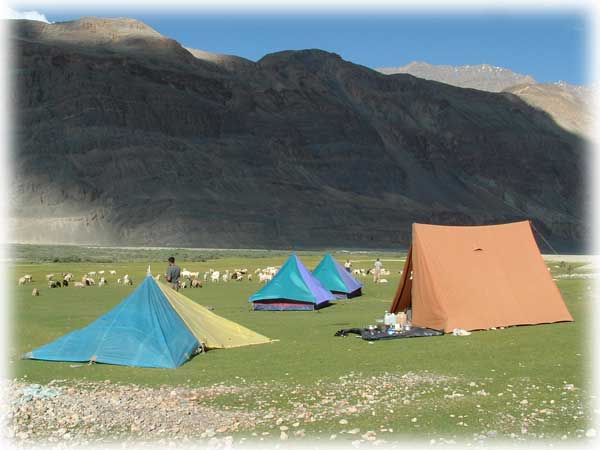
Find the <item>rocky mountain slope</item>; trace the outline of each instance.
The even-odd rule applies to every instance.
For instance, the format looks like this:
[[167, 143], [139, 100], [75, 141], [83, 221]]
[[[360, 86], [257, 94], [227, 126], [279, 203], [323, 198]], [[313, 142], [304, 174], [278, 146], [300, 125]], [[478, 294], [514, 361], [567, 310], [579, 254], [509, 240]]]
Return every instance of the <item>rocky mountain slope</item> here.
[[401, 73], [410, 74], [417, 77], [429, 80], [441, 82], [455, 86], [466, 88], [472, 88], [492, 92], [500, 92], [512, 86], [522, 84], [533, 84], [537, 82], [532, 76], [516, 73], [508, 69], [487, 64], [458, 66], [442, 65], [434, 65], [418, 61], [414, 61], [402, 67], [381, 68], [377, 70], [385, 74], [396, 74]]
[[558, 126], [548, 115], [526, 104], [517, 95], [463, 89], [402, 74], [387, 76], [320, 50], [287, 51], [270, 54], [256, 62], [186, 49], [139, 22], [128, 19], [88, 19], [51, 25], [17, 20], [13, 27], [16, 127], [11, 218], [15, 241], [227, 247], [407, 247], [412, 223], [480, 224], [529, 218], [556, 247], [572, 249], [582, 244], [586, 231], [583, 214], [585, 151], [584, 141]]
[[592, 136], [593, 118], [591, 100], [593, 96], [592, 89], [582, 86], [575, 86], [567, 83], [560, 82], [556, 83], [528, 84], [513, 86], [505, 89], [505, 92], [513, 93], [532, 106], [548, 113], [551, 118], [561, 127], [574, 133], [588, 137]]
[[539, 83], [531, 76], [517, 73], [505, 68], [493, 66], [487, 64], [459, 66], [433, 65], [423, 62], [413, 62], [401, 67], [376, 69], [382, 73], [387, 74], [407, 73], [428, 80], [437, 81], [460, 87], [477, 89], [492, 92], [511, 92], [532, 106], [548, 113], [558, 125], [570, 131], [590, 138], [592, 129], [592, 115], [590, 101], [592, 94], [592, 89], [584, 86], [577, 86], [561, 81], [554, 83]]

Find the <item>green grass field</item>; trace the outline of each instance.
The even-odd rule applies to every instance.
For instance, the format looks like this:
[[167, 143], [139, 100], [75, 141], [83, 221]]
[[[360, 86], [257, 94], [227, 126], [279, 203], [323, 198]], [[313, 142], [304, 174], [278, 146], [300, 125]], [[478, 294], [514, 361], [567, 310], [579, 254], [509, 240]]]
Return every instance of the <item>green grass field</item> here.
[[[162, 252], [159, 259], [140, 261], [141, 257], [128, 255], [130, 262], [117, 258], [115, 263], [93, 262], [93, 250], [69, 250], [88, 262], [36, 262], [35, 247], [17, 250], [20, 257], [12, 273], [11, 307], [13, 330], [9, 367], [14, 377], [33, 383], [46, 383], [52, 380], [110, 380], [115, 383], [148, 385], [211, 386], [218, 384], [242, 389], [235, 394], [222, 394], [209, 402], [225, 409], [277, 410], [279, 414], [295, 414], [300, 403], [316, 418], [303, 424], [309, 437], [339, 435], [340, 439], [353, 437], [340, 429], [389, 430], [405, 437], [461, 439], [488, 433], [491, 438], [571, 439], [581, 437], [589, 427], [592, 368], [591, 347], [586, 329], [591, 325], [591, 280], [565, 279], [557, 282], [575, 322], [475, 332], [469, 337], [442, 336], [370, 343], [354, 337], [333, 337], [337, 329], [364, 326], [375, 323], [389, 307], [403, 264], [403, 253], [334, 253], [339, 262], [351, 257], [355, 268], [370, 268], [378, 255], [391, 273], [388, 284], [374, 284], [369, 278], [363, 279], [365, 295], [315, 312], [252, 312], [246, 299], [260, 287], [258, 282], [205, 283], [204, 288], [181, 291], [199, 304], [214, 307], [214, 312], [278, 341], [270, 344], [235, 349], [210, 351], [175, 369], [142, 369], [98, 364], [75, 367], [70, 363], [19, 360], [19, 355], [91, 322], [121, 301], [142, 280], [149, 263], [154, 273], [163, 273], [166, 266]], [[179, 265], [193, 271], [246, 268], [253, 272], [255, 268], [283, 264], [287, 252], [222, 252], [217, 255], [205, 251], [201, 257], [190, 251]], [[77, 280], [86, 271], [116, 269], [119, 277], [128, 272], [136, 284], [132, 287], [119, 286], [110, 275], [108, 287], [48, 289], [44, 276], [48, 273], [73, 272]], [[324, 413], [323, 408], [342, 399], [352, 407], [350, 414]], [[297, 253], [310, 270], [315, 267], [323, 253], [301, 252]], [[16, 287], [18, 276], [33, 274], [34, 283]], [[565, 273], [572, 268], [549, 263], [553, 274]], [[39, 298], [30, 296], [33, 286], [41, 290]], [[343, 427], [338, 423], [342, 415], [351, 423]], [[67, 254], [60, 261], [79, 260]]]

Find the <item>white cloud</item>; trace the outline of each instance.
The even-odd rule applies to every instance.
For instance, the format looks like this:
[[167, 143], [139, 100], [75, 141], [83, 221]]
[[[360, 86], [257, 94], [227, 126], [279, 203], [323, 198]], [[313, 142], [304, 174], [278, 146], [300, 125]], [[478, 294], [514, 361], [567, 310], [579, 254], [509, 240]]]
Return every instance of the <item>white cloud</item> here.
[[44, 14], [40, 13], [37, 11], [17, 11], [10, 8], [7, 8], [2, 15], [4, 19], [25, 19], [37, 21], [41, 21], [46, 23], [50, 23], [48, 19], [46, 18]]

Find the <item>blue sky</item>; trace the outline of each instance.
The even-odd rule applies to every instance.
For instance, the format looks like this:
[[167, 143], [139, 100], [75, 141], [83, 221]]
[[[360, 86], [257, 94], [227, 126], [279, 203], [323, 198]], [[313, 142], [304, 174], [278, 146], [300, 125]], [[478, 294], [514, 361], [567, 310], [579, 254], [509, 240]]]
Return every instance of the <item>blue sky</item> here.
[[234, 54], [256, 61], [269, 52], [292, 49], [318, 48], [340, 54], [344, 59], [373, 68], [403, 65], [415, 60], [438, 64], [458, 65], [487, 63], [534, 76], [540, 83], [562, 80], [575, 84], [590, 82], [587, 78], [588, 36], [589, 24], [582, 14], [564, 12], [548, 14], [447, 14], [443, 15], [406, 13], [337, 15], [332, 13], [293, 15], [259, 14], [233, 15], [200, 12], [169, 14], [153, 11], [146, 13], [119, 11], [115, 14], [105, 11], [58, 12], [40, 10], [51, 21], [71, 20], [84, 15], [94, 15], [106, 17], [131, 17], [143, 21], [164, 35], [176, 39], [184, 45], [213, 52]]

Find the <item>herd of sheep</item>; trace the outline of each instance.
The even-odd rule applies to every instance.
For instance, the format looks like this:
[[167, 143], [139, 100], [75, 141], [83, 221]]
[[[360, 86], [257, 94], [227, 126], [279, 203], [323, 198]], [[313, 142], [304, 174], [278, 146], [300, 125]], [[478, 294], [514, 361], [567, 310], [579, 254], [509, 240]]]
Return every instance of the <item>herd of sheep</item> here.
[[[179, 284], [180, 288], [202, 288], [204, 283], [209, 282], [213, 283], [245, 280], [252, 281], [256, 277], [260, 283], [267, 283], [272, 280], [278, 271], [280, 267], [270, 266], [265, 268], [258, 268], [252, 273], [245, 269], [226, 270], [222, 271], [210, 269], [201, 275], [201, 272], [192, 272], [183, 267]], [[83, 288], [87, 286], [96, 286], [101, 287], [108, 284], [108, 275], [116, 277], [116, 270], [99, 270], [85, 273], [79, 281], [75, 281], [73, 273], [63, 272], [59, 274], [51, 273], [45, 276], [49, 288], [56, 288], [72, 286], [78, 288]], [[123, 276], [116, 279], [116, 283], [120, 285], [134, 285], [128, 273]], [[18, 278], [18, 285], [23, 286], [33, 281], [32, 275], [27, 274]], [[355, 269], [351, 272], [358, 277], [365, 277], [369, 275], [372, 269]], [[33, 288], [32, 296], [39, 296], [39, 289]], [[382, 269], [381, 275], [390, 275], [389, 271]], [[387, 283], [387, 279], [379, 278], [376, 282]], [[158, 274], [153, 278], [158, 281], [162, 275]]]
[[[88, 286], [92, 286], [96, 285], [100, 287], [109, 284], [104, 270], [94, 271], [86, 273], [81, 277], [81, 281], [75, 281], [73, 273], [67, 272], [63, 272], [59, 274], [52, 273], [44, 275], [48, 284], [48, 288], [58, 288], [72, 286], [78, 288], [82, 288]], [[34, 281], [31, 274], [26, 274], [18, 279], [18, 285], [23, 286]], [[133, 282], [128, 274], [116, 280], [117, 284], [129, 285], [133, 285]], [[32, 296], [39, 296], [39, 290], [35, 287], [32, 292]], [[108, 274], [116, 276], [116, 270], [109, 270]], [[96, 281], [96, 277], [99, 277], [97, 283]]]

